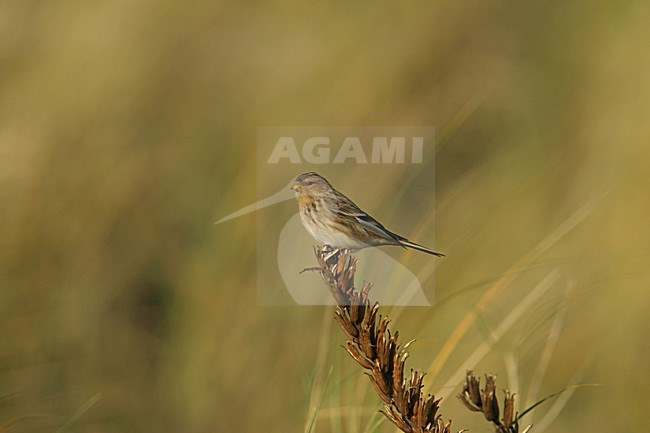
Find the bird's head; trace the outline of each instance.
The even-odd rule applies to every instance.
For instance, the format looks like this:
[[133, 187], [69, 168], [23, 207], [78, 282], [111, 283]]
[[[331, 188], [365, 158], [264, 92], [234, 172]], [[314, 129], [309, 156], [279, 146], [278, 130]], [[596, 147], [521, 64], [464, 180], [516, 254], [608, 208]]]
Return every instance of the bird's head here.
[[326, 193], [332, 189], [331, 185], [325, 178], [314, 172], [310, 172], [299, 175], [296, 179], [295, 183], [290, 188], [295, 191], [298, 196], [308, 194], [306, 195], [315, 196]]

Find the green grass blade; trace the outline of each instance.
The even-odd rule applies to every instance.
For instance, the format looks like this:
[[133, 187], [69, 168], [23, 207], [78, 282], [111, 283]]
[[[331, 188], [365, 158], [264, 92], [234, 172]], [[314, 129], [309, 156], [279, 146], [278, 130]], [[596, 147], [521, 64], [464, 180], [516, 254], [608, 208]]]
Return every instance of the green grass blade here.
[[102, 398], [101, 393], [97, 393], [83, 404], [57, 431], [56, 433], [63, 433], [69, 430], [76, 421], [81, 417]]

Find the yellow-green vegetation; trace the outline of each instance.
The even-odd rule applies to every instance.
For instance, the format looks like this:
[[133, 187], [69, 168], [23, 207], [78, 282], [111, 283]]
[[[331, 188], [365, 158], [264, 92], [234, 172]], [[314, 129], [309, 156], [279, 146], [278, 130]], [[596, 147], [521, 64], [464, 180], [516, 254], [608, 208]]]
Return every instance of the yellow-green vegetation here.
[[[517, 394], [518, 411], [566, 387], [573, 387], [541, 404], [521, 422], [537, 431], [646, 431], [650, 356], [650, 84], [650, 3], [641, 1], [501, 2], [479, 0], [353, 3], [178, 1], [1, 1], [0, 7], [0, 432], [319, 432], [395, 432], [395, 427], [378, 412], [382, 404], [362, 370], [347, 354], [331, 307], [260, 307], [256, 301], [257, 236], [276, 242], [277, 234], [256, 233], [256, 216], [290, 218], [298, 208], [293, 200], [216, 226], [214, 221], [257, 200], [256, 128], [261, 125], [430, 125], [436, 127], [436, 202], [421, 201], [423, 173], [435, 164], [392, 166], [380, 180], [338, 166], [314, 167], [392, 230], [448, 255], [441, 259], [397, 248], [385, 250], [419, 276], [432, 307], [381, 307], [405, 341], [415, 338], [406, 367], [426, 372], [425, 391], [444, 397], [439, 408], [455, 429], [487, 430], [486, 422], [457, 401], [467, 370], [498, 375], [498, 386]], [[281, 170], [263, 181], [282, 189], [305, 166], [291, 173]], [[311, 249], [306, 249], [296, 270], [317, 265]]]

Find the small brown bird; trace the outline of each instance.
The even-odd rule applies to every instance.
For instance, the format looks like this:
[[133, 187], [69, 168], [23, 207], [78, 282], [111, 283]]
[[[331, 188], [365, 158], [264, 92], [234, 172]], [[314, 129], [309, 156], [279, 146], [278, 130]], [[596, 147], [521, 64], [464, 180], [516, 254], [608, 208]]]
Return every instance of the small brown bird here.
[[295, 182], [290, 188], [295, 191], [299, 207], [301, 221], [308, 232], [319, 242], [325, 245], [340, 249], [358, 250], [370, 246], [394, 245], [410, 248], [440, 257], [445, 255], [412, 242], [388, 230], [381, 224], [354, 204], [350, 199], [335, 189], [331, 185], [325, 178], [314, 172], [308, 172], [297, 177]]

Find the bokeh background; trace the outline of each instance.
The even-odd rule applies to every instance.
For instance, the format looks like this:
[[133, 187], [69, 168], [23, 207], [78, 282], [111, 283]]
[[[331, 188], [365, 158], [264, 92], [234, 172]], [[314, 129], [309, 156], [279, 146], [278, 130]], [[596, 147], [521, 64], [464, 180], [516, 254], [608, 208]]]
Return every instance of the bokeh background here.
[[[445, 396], [443, 412], [457, 430], [491, 431], [478, 415], [466, 412], [455, 398], [454, 372], [470, 367], [499, 374], [499, 384], [519, 393], [522, 406], [572, 384], [602, 384], [577, 388], [543, 404], [534, 416], [535, 431], [646, 430], [650, 356], [650, 221], [650, 3], [642, 1], [487, 1], [375, 2], [73, 1], [8, 1], [0, 3], [0, 430], [12, 432], [197, 432], [241, 431], [392, 432], [396, 429], [376, 414], [380, 404], [363, 375], [342, 350], [343, 336], [332, 324], [328, 307], [261, 307], [256, 304], [256, 244], [255, 213], [215, 227], [216, 220], [256, 200], [256, 127], [262, 125], [431, 125], [437, 128], [436, 207], [426, 205], [398, 186], [416, 174], [406, 171], [384, 179], [386, 187], [365, 195], [364, 207], [386, 217], [385, 224], [420, 240], [433, 239], [448, 258], [434, 261], [424, 254], [403, 256], [416, 272], [426, 273], [423, 285], [439, 301], [431, 308], [385, 309], [405, 339], [416, 338], [409, 366], [428, 371], [428, 390]], [[349, 172], [327, 171], [354, 198], [367, 192], [350, 181]], [[448, 337], [469, 316], [471, 324], [456, 341]], [[296, 205], [286, 201], [276, 211], [289, 216]], [[286, 172], [272, 180], [286, 186]]]

